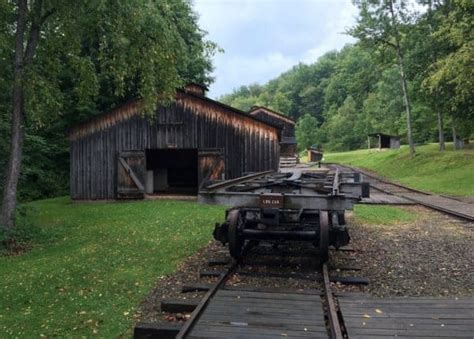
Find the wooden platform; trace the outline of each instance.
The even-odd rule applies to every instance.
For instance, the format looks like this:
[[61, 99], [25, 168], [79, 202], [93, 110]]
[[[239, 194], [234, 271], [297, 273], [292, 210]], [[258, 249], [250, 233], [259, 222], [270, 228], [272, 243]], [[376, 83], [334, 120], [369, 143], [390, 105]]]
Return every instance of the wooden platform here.
[[369, 204], [392, 205], [413, 205], [417, 203], [405, 198], [396, 195], [392, 195], [384, 193], [375, 192], [371, 192], [369, 198], [363, 198], [361, 202], [359, 203], [364, 204]]
[[409, 298], [402, 297], [396, 298], [376, 298], [358, 295], [357, 296], [343, 295], [338, 298], [349, 338], [429, 338], [473, 338], [474, 332], [474, 298], [462, 298], [458, 299], [450, 298], [413, 297]]
[[468, 203], [453, 199], [441, 196], [435, 195], [426, 195], [418, 193], [403, 193], [402, 195], [403, 197], [418, 203], [447, 211], [474, 220], [474, 204]]
[[187, 338], [286, 338], [300, 338], [304, 337], [317, 338], [328, 338], [324, 317], [321, 298], [319, 294], [284, 293], [238, 290], [229, 290], [223, 289], [216, 292], [215, 296], [211, 299], [208, 306], [191, 331]]

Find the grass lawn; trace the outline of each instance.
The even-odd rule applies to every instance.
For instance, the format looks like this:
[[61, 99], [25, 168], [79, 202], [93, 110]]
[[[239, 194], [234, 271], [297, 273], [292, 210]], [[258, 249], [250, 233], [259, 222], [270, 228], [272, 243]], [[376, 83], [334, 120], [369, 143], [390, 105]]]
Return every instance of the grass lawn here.
[[354, 205], [354, 212], [355, 220], [359, 223], [363, 224], [376, 225], [393, 225], [399, 223], [411, 222], [417, 219], [417, 215], [413, 212], [399, 207], [378, 205]]
[[173, 272], [178, 263], [210, 240], [214, 223], [223, 220], [224, 207], [199, 205], [191, 202], [159, 201], [109, 203], [72, 203], [67, 197], [34, 202], [26, 204], [27, 214], [22, 218], [22, 222], [36, 227], [33, 249], [25, 254], [9, 257], [0, 257], [0, 337], [34, 337], [47, 336], [72, 337], [96, 335], [104, 337], [130, 336], [136, 307], [153, 286], [159, 276]]
[[430, 144], [416, 147], [416, 157], [411, 160], [407, 146], [402, 146], [401, 150], [386, 150], [382, 151], [370, 150], [361, 150], [346, 152], [324, 154], [324, 161], [351, 165], [373, 171], [385, 177], [417, 189], [443, 194], [466, 196], [474, 196], [474, 148], [467, 149], [456, 151], [452, 150], [452, 144], [448, 143], [446, 152], [438, 152], [438, 144]]

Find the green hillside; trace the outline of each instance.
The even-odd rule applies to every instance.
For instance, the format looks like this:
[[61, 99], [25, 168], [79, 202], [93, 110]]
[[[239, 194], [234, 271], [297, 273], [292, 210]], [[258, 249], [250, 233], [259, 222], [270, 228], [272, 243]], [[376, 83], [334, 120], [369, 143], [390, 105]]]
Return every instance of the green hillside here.
[[453, 151], [452, 144], [448, 144], [446, 152], [438, 152], [438, 144], [429, 144], [417, 147], [417, 155], [411, 160], [407, 147], [403, 146], [400, 150], [386, 150], [382, 151], [372, 150], [361, 150], [346, 152], [325, 154], [324, 158], [325, 162], [330, 162], [351, 165], [373, 171], [385, 177], [414, 188], [442, 194], [465, 196], [474, 196], [474, 146], [463, 150]]

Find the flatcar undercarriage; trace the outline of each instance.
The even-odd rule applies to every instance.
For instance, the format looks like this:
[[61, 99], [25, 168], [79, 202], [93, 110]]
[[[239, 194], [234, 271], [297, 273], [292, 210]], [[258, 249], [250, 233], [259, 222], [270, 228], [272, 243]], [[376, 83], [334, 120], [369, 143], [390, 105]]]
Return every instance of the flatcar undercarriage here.
[[345, 221], [345, 210], [352, 209], [353, 204], [369, 194], [367, 184], [360, 182], [360, 178], [357, 174], [326, 170], [308, 171], [297, 170], [291, 173], [276, 173], [264, 172], [209, 185], [199, 192], [199, 201], [203, 203], [230, 205], [234, 207], [226, 211], [226, 219], [224, 223], [215, 225], [214, 238], [228, 245], [231, 256], [237, 259], [241, 257], [244, 244], [248, 241], [266, 241], [278, 243], [284, 241], [303, 241], [310, 242], [319, 249], [319, 259], [321, 263], [328, 261], [329, 246], [340, 247], [349, 243], [350, 238]]

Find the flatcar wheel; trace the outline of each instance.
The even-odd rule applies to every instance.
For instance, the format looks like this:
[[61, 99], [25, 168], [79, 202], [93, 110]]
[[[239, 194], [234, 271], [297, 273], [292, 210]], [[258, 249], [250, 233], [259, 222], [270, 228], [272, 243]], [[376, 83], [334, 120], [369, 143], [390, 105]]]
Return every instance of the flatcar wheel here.
[[239, 259], [242, 255], [243, 241], [240, 237], [238, 233], [239, 228], [242, 223], [242, 218], [240, 210], [236, 209], [229, 212], [227, 220], [228, 224], [228, 231], [229, 251], [231, 256], [235, 259]]
[[321, 264], [325, 263], [328, 259], [329, 253], [329, 219], [328, 212], [326, 211], [320, 211], [320, 229], [319, 246], [319, 250], [320, 264]]

